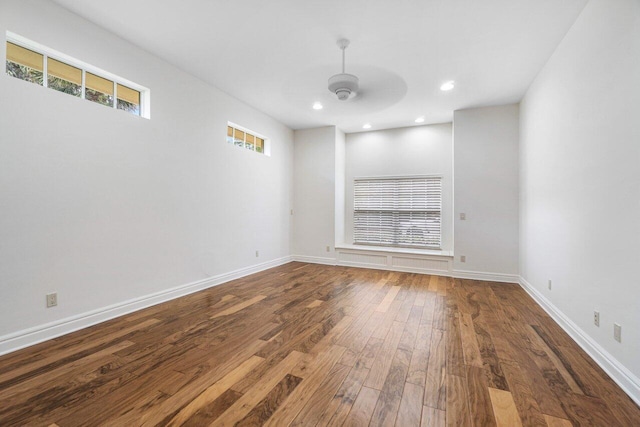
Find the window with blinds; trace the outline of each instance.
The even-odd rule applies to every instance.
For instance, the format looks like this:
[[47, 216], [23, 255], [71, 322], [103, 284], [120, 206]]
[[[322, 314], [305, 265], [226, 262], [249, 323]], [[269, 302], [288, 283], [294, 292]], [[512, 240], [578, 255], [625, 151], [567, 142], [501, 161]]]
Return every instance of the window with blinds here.
[[354, 180], [354, 244], [417, 248], [439, 249], [441, 245], [441, 210], [442, 200], [441, 177], [431, 176], [427, 177], [371, 178]]
[[133, 114], [149, 118], [148, 97], [147, 102], [143, 102], [143, 95], [148, 95], [148, 91], [141, 88], [132, 88], [133, 84], [89, 65], [13, 34], [7, 33], [6, 52], [6, 72], [11, 76], [94, 102], [113, 108], [126, 111]]

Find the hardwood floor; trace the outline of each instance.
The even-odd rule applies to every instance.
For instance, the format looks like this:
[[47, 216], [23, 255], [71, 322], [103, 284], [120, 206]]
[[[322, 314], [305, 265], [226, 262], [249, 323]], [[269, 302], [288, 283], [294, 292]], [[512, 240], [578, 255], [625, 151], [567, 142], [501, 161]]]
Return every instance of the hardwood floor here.
[[640, 408], [516, 285], [453, 279], [443, 277], [297, 263], [291, 263], [89, 328], [0, 358], [0, 425], [115, 426], [228, 426], [283, 425], [408, 426], [640, 426]]

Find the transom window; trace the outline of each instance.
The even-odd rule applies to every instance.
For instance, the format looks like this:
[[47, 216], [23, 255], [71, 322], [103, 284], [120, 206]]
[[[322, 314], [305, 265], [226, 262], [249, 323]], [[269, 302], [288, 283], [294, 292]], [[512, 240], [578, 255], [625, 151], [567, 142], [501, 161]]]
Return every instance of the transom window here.
[[267, 142], [268, 142], [267, 138], [260, 136], [255, 132], [249, 130], [232, 123], [228, 123], [227, 132], [227, 142], [236, 146], [260, 153], [268, 155]]
[[354, 179], [354, 244], [439, 249], [441, 245], [441, 177], [437, 176], [421, 177], [377, 178]]
[[123, 110], [136, 115], [149, 118], [149, 90], [101, 70], [11, 33], [7, 33], [6, 52], [6, 73], [13, 77], [30, 82], [116, 109]]

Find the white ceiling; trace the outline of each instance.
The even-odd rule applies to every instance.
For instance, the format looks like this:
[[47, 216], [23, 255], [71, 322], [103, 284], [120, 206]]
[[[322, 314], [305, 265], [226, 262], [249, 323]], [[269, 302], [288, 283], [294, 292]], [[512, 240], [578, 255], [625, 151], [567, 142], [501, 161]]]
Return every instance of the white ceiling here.
[[[517, 102], [578, 16], [588, 0], [212, 0], [54, 0], [59, 4], [266, 113], [294, 129], [334, 125], [347, 132], [361, 131], [363, 123], [370, 122], [373, 130], [413, 125], [416, 117], [425, 116], [425, 123], [449, 122], [457, 109]], [[362, 94], [347, 102], [338, 101], [327, 89], [327, 79], [341, 70], [341, 53], [335, 42], [340, 38], [349, 38], [352, 44], [347, 50], [346, 71], [360, 77]], [[446, 80], [456, 80], [456, 88], [450, 92], [441, 92], [438, 87]], [[316, 111], [310, 107], [316, 101], [323, 102], [324, 110]]]

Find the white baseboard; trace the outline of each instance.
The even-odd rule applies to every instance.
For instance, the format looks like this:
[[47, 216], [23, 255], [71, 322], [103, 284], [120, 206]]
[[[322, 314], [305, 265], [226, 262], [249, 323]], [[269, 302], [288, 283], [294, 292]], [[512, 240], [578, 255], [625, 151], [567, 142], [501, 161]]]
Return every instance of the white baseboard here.
[[614, 357], [603, 348], [584, 331], [571, 320], [542, 294], [530, 284], [522, 277], [520, 277], [519, 284], [553, 319], [625, 392], [640, 406], [640, 379], [631, 372]]
[[252, 274], [288, 263], [292, 260], [290, 256], [280, 258], [186, 284], [112, 305], [87, 312], [74, 316], [37, 326], [0, 337], [0, 355], [8, 353], [48, 340], [136, 311], [183, 296]]
[[[473, 271], [440, 269], [425, 267], [394, 265], [394, 261], [393, 254], [373, 255], [384, 260], [384, 263], [369, 262], [363, 261], [348, 261], [334, 258], [297, 255], [292, 256], [293, 261], [317, 264], [330, 265], [336, 265], [349, 267], [373, 269], [402, 272], [435, 275], [449, 277], [487, 281], [511, 283], [519, 283], [519, 275], [515, 274], [494, 273]], [[341, 249], [338, 253], [353, 253], [386, 252], [381, 250], [372, 251], [368, 249], [354, 248], [339, 248]], [[424, 258], [436, 258], [432, 255], [424, 256], [420, 254], [409, 256]], [[441, 256], [437, 258], [448, 259], [451, 256]], [[397, 258], [403, 258], [406, 254], [402, 254]]]
[[470, 271], [462, 270], [452, 270], [452, 277], [456, 278], [465, 279], [470, 279], [484, 281], [500, 282], [513, 283], [519, 283], [520, 276], [516, 274], [493, 273], [487, 272]]
[[371, 264], [352, 262], [342, 261], [338, 261], [337, 265], [341, 266], [359, 268], [371, 269], [400, 272], [422, 274], [434, 275], [439, 276], [450, 277], [448, 273], [441, 270], [418, 269], [414, 268], [407, 267], [389, 266], [384, 266], [376, 264]]
[[335, 258], [323, 257], [308, 256], [300, 255], [292, 255], [292, 261], [302, 262], [309, 263], [317, 264], [330, 265], [334, 266], [338, 264], [337, 263]]

